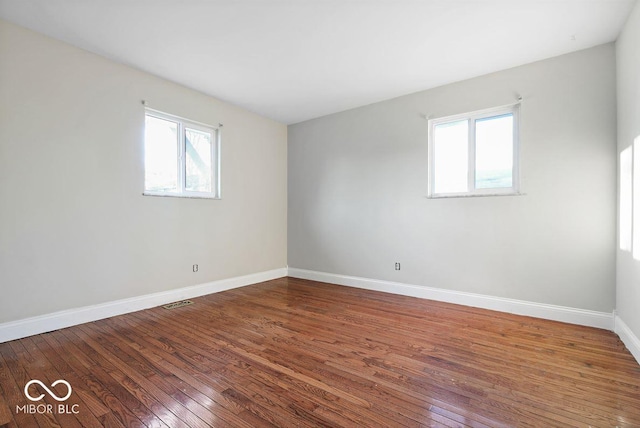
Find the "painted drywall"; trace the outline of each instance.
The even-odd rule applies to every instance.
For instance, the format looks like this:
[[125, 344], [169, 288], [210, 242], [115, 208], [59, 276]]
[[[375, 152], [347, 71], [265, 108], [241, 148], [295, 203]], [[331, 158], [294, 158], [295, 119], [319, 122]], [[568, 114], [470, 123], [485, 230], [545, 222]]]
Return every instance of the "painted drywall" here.
[[[636, 4], [625, 25], [616, 43], [617, 73], [617, 104], [618, 126], [617, 131], [619, 152], [631, 146], [636, 138], [640, 138], [640, 4]], [[632, 253], [618, 249], [617, 256], [617, 281], [616, 306], [617, 314], [626, 324], [636, 337], [640, 338], [640, 261], [634, 259]], [[634, 173], [638, 174], [638, 164]], [[640, 226], [635, 224], [636, 229]]]
[[[286, 126], [186, 88], [54, 40], [0, 20], [0, 323], [158, 292], [286, 267], [286, 205], [287, 131]], [[205, 123], [222, 123], [222, 200], [185, 199], [142, 196], [144, 181], [143, 148], [144, 118], [143, 99], [156, 109]], [[175, 59], [190, 67], [189, 56]], [[199, 264], [199, 273], [192, 273], [192, 264]]]
[[[615, 48], [609, 44], [289, 126], [288, 157], [288, 263], [293, 268], [440, 288], [611, 313], [615, 302], [615, 215], [616, 187]], [[521, 109], [521, 196], [427, 199], [427, 122], [423, 116], [440, 117], [514, 103], [518, 94], [524, 98]], [[394, 270], [394, 262], [401, 262], [401, 271]]]

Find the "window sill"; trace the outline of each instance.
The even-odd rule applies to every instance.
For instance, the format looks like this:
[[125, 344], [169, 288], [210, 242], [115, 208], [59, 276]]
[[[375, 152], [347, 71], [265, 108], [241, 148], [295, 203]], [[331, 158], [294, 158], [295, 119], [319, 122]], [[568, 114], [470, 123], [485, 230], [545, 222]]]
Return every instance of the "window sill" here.
[[527, 193], [514, 192], [512, 193], [492, 193], [470, 194], [461, 194], [439, 195], [427, 195], [426, 198], [429, 199], [440, 199], [461, 198], [465, 198], [488, 197], [493, 197], [516, 196], [525, 196]]
[[220, 200], [221, 197], [213, 195], [209, 195], [187, 194], [177, 194], [153, 192], [143, 192], [142, 195], [145, 196], [159, 197], [176, 198], [199, 199], [207, 199]]

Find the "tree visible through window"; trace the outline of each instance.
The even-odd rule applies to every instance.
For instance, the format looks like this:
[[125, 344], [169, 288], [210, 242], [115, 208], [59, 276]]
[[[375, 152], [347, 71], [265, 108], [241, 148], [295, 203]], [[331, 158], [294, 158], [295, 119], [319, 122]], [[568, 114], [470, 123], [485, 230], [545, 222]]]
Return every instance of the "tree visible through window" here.
[[202, 125], [159, 112], [147, 110], [145, 124], [145, 195], [198, 197], [215, 198], [219, 197], [218, 169], [219, 135], [218, 129]]

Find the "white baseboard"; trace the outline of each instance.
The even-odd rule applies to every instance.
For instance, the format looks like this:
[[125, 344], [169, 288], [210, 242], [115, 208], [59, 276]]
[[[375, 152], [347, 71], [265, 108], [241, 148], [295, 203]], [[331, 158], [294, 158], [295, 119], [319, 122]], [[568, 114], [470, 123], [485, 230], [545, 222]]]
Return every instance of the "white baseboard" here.
[[216, 281], [183, 288], [73, 309], [58, 312], [0, 324], [0, 343], [72, 326], [154, 307], [180, 300], [192, 298], [288, 276], [336, 284], [469, 306], [606, 329], [615, 331], [636, 359], [640, 362], [640, 341], [619, 317], [615, 316], [615, 327], [613, 314], [484, 295], [373, 279], [333, 274], [294, 268], [281, 268], [274, 270]]
[[66, 310], [53, 313], [0, 324], [0, 343], [5, 342], [101, 319], [133, 312], [154, 307], [181, 300], [241, 287], [287, 276], [287, 267], [243, 276], [220, 280], [192, 286], [94, 305]]
[[580, 325], [612, 330], [614, 326], [613, 313], [609, 313], [545, 304], [457, 291], [365, 278], [326, 273], [289, 267], [289, 277], [306, 279], [371, 290], [458, 304], [557, 321]]
[[640, 340], [620, 317], [616, 315], [615, 318], [615, 332], [620, 338], [630, 352], [634, 357], [640, 365]]

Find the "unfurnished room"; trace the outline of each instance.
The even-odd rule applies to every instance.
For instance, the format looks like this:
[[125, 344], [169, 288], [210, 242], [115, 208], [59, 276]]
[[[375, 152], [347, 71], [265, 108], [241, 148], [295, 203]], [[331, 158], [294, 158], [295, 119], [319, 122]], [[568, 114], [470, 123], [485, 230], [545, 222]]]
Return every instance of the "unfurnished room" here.
[[0, 0], [0, 428], [81, 427], [640, 427], [640, 3], [635, 0], [85, 0]]

